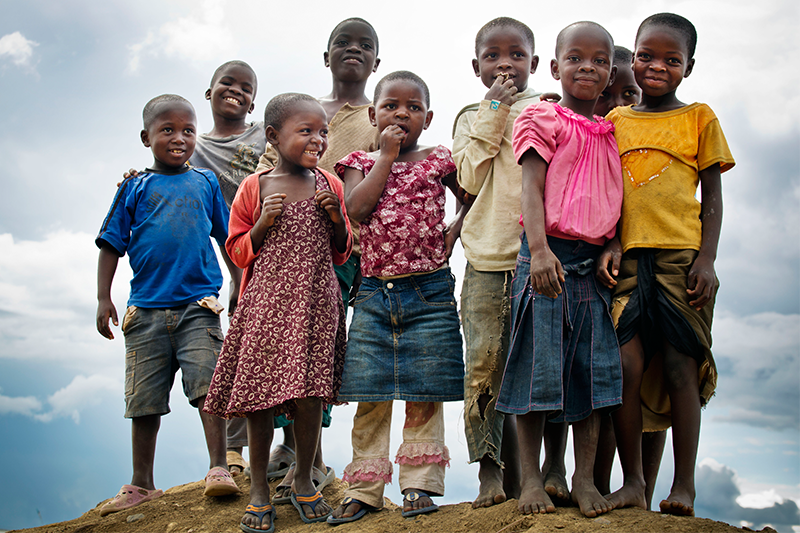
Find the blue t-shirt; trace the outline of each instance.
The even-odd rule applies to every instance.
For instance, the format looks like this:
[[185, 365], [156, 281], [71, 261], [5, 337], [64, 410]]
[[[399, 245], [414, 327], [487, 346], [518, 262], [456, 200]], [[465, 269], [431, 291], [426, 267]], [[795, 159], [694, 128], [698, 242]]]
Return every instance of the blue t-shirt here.
[[205, 169], [192, 168], [180, 174], [168, 175], [145, 172], [136, 177], [125, 180], [119, 188], [95, 243], [100, 247], [105, 243], [111, 246], [122, 256], [127, 252], [133, 276], [128, 304], [145, 308], [165, 308], [184, 305], [208, 296], [218, 296], [223, 279], [210, 236], [223, 246], [227, 237], [229, 212], [221, 193], [218, 181], [213, 172]]

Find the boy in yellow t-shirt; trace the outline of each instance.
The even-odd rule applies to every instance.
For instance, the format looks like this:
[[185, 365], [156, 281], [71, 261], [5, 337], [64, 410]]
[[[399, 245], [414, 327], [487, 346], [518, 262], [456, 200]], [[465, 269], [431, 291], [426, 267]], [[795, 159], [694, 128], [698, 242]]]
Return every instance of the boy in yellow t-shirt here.
[[[714, 297], [718, 286], [714, 269], [722, 217], [721, 174], [735, 165], [716, 116], [706, 104], [685, 104], [676, 99], [676, 87], [693, 71], [696, 31], [687, 19], [667, 12], [646, 18], [637, 32], [633, 69], [636, 82], [643, 89], [641, 104], [626, 108], [616, 108], [606, 117], [614, 123], [623, 166], [624, 196], [619, 237], [610, 242], [598, 264], [598, 279], [615, 290], [612, 309], [623, 358], [623, 406], [614, 413], [614, 425], [624, 478], [623, 487], [608, 498], [615, 507], [636, 506], [645, 508], [645, 483], [642, 471], [641, 438], [644, 411], [644, 429], [653, 431], [673, 426], [675, 473], [670, 495], [659, 504], [662, 513], [693, 515], [695, 492], [694, 475], [700, 427], [700, 407], [710, 399], [716, 386], [717, 374], [710, 348]], [[699, 183], [702, 194], [702, 204], [694, 198]]]

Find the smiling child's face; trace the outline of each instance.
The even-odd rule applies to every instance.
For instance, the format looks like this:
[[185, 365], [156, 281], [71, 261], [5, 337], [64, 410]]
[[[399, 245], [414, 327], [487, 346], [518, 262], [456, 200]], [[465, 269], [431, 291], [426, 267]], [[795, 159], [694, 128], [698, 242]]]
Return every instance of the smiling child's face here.
[[612, 74], [615, 70], [612, 65], [613, 55], [613, 43], [608, 35], [603, 29], [591, 24], [579, 24], [568, 29], [558, 51], [558, 57], [551, 62], [551, 69], [553, 77], [561, 82], [563, 92], [577, 100], [595, 100], [613, 79]]
[[371, 122], [381, 131], [392, 125], [396, 125], [406, 133], [405, 138], [401, 144], [401, 152], [414, 148], [420, 135], [429, 125], [432, 118], [432, 112], [428, 110], [422, 88], [411, 80], [398, 79], [385, 84], [377, 100], [369, 110]]
[[609, 111], [619, 106], [624, 106], [635, 105], [639, 103], [641, 96], [641, 90], [636, 83], [630, 63], [625, 64], [617, 64], [617, 69], [614, 81], [602, 92], [596, 103], [594, 114], [605, 117]]
[[633, 71], [636, 82], [643, 92], [649, 96], [659, 97], [675, 91], [685, 77], [689, 76], [694, 65], [694, 59], [688, 57], [688, 46], [685, 38], [680, 32], [664, 26], [652, 25], [642, 30], [637, 40], [633, 66]]
[[158, 104], [158, 113], [147, 130], [141, 131], [141, 136], [144, 146], [151, 148], [155, 161], [152, 169], [160, 171], [174, 171], [181, 168], [186, 163], [193, 153], [196, 141], [196, 117], [193, 109], [188, 103], [172, 101]]
[[328, 127], [326, 113], [320, 104], [315, 101], [300, 101], [293, 104], [293, 108], [279, 130], [275, 130], [272, 126], [267, 126], [267, 140], [271, 142], [279, 153], [282, 159], [298, 167], [309, 169], [316, 168], [328, 145]]
[[324, 54], [325, 66], [330, 68], [334, 79], [342, 81], [357, 82], [366, 80], [371, 74], [377, 70], [380, 61], [377, 57], [377, 37], [370, 26], [359, 21], [350, 21], [340, 26], [334, 34], [328, 49]]
[[232, 64], [228, 66], [218, 74], [211, 87], [206, 91], [205, 96], [211, 103], [212, 113], [230, 119], [242, 119], [255, 108], [253, 102], [256, 94], [257, 84], [253, 71], [241, 65]]
[[518, 91], [522, 92], [526, 89], [530, 74], [534, 73], [538, 64], [538, 56], [534, 55], [531, 45], [518, 29], [510, 26], [499, 26], [487, 32], [478, 48], [478, 57], [473, 60], [473, 70], [487, 88], [491, 88], [495, 80], [500, 75], [505, 75], [512, 80]]

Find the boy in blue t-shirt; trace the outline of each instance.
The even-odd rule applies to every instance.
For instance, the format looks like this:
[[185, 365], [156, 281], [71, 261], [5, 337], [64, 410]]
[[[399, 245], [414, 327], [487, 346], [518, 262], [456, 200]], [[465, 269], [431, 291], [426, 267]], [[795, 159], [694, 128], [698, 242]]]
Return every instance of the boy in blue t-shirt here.
[[[97, 330], [106, 338], [114, 339], [108, 319], [118, 326], [117, 312], [109, 294], [119, 258], [127, 252], [133, 273], [130, 296], [122, 324], [126, 347], [125, 382], [126, 417], [132, 419], [133, 474], [131, 484], [123, 486], [119, 493], [100, 508], [101, 516], [132, 507], [161, 496], [163, 492], [155, 488], [153, 474], [156, 439], [162, 415], [169, 413], [169, 394], [177, 368], [182, 370], [184, 391], [194, 408], [203, 405], [223, 340], [219, 317], [222, 308], [217, 299], [223, 279], [209, 236], [216, 240], [223, 255], [229, 214], [215, 175], [209, 170], [190, 168], [186, 163], [193, 153], [196, 140], [196, 116], [191, 104], [180, 96], [162, 95], [151, 100], [144, 108], [141, 138], [144, 146], [151, 148], [155, 160], [152, 167], [121, 184], [96, 240], [99, 249]], [[239, 489], [228, 472], [226, 462], [225, 421], [199, 410], [211, 462], [206, 479], [205, 495], [218, 496], [237, 493]]]

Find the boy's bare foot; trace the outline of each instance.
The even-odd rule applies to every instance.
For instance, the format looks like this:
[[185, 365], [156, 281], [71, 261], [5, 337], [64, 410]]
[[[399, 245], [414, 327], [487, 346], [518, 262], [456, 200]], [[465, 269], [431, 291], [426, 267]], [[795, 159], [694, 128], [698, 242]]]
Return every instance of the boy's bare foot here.
[[684, 516], [694, 516], [694, 510], [693, 505], [694, 499], [694, 495], [688, 491], [674, 486], [671, 492], [667, 499], [661, 501], [659, 506], [662, 513]]
[[621, 488], [607, 497], [607, 501], [615, 508], [636, 507], [646, 509], [645, 488], [644, 481], [639, 482], [625, 482]]
[[262, 505], [249, 504], [241, 521], [242, 525], [255, 530], [269, 530], [275, 517], [275, 512], [273, 507], [269, 503]]
[[551, 497], [563, 501], [570, 501], [570, 493], [566, 479], [565, 474], [561, 472], [549, 471], [544, 475], [544, 489]]
[[551, 513], [556, 511], [556, 509], [540, 480], [535, 481], [531, 479], [526, 479], [523, 483], [518, 504], [519, 511], [523, 514], [538, 514]]
[[484, 456], [480, 461], [479, 479], [480, 483], [479, 496], [472, 502], [472, 508], [489, 507], [493, 505], [502, 503], [506, 501], [506, 495], [503, 489], [503, 472], [499, 466], [488, 456]]
[[572, 502], [579, 506], [582, 513], [589, 518], [593, 518], [597, 516], [608, 512], [613, 509], [613, 505], [598, 492], [592, 481], [588, 480], [584, 480], [576, 481], [573, 477], [573, 488], [571, 494], [571, 498]]

